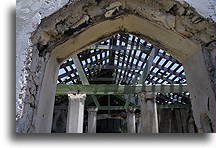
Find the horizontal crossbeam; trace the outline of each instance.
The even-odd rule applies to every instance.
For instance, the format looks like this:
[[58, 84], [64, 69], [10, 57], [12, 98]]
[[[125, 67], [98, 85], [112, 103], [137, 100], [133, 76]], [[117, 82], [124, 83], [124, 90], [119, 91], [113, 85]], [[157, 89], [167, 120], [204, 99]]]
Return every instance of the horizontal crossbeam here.
[[118, 46], [112, 45], [111, 47], [108, 45], [93, 45], [86, 48], [88, 49], [92, 49], [105, 50], [142, 50], [144, 53], [149, 54], [151, 51], [152, 50], [148, 47], [139, 47], [141, 48], [134, 46], [133, 45], [133, 49], [130, 48], [132, 47]]
[[90, 95], [104, 95], [123, 94], [135, 94], [143, 92], [148, 92], [167, 93], [175, 93], [188, 92], [187, 85], [183, 84], [181, 85], [177, 84], [163, 85], [137, 85], [133, 86], [127, 85], [116, 85], [110, 84], [106, 85], [102, 84], [81, 85], [78, 84], [76, 85], [58, 84], [56, 94], [59, 95], [71, 93], [78, 93]]

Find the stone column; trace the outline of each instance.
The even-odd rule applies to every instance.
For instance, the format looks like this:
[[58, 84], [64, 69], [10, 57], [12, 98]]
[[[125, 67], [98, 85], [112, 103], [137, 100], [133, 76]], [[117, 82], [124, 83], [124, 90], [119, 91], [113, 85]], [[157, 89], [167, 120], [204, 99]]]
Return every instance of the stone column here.
[[92, 108], [88, 108], [88, 133], [96, 133], [96, 128], [97, 114], [98, 108], [94, 107], [90, 107]]
[[171, 113], [172, 115], [172, 113], [170, 108], [160, 108], [158, 111], [159, 116], [160, 120], [158, 121], [159, 125], [159, 129], [160, 133], [171, 133], [172, 116]]
[[54, 114], [52, 128], [53, 126], [52, 130], [55, 132], [56, 132], [57, 126], [57, 122], [61, 114], [61, 110], [56, 109], [55, 111], [54, 109]]
[[189, 125], [187, 125], [188, 127], [188, 133], [195, 133], [195, 123], [193, 118], [191, 117], [190, 117], [187, 124]]
[[138, 96], [140, 101], [141, 109], [141, 133], [158, 133], [158, 119], [157, 112], [156, 99], [155, 101], [156, 94], [152, 92], [147, 92], [145, 93], [140, 93]]
[[138, 115], [137, 116], [137, 120], [136, 118], [137, 122], [137, 133], [141, 133], [141, 118], [140, 114]]
[[84, 94], [68, 94], [68, 100], [69, 98], [68, 106], [67, 123], [66, 132], [69, 133], [82, 133], [83, 131], [83, 127], [84, 111], [84, 104], [86, 97], [86, 95]]
[[128, 133], [136, 133], [136, 129], [135, 122], [136, 121], [135, 118], [135, 110], [137, 109], [133, 108], [129, 108], [127, 111], [127, 129]]
[[[204, 47], [203, 49], [197, 49], [196, 54], [192, 54], [192, 56], [186, 60], [182, 62], [186, 76], [187, 81], [188, 89], [190, 93], [191, 102], [193, 114], [194, 119], [199, 133], [207, 133], [216, 132], [215, 125], [216, 118], [215, 105], [215, 93], [214, 82], [215, 78], [211, 75], [212, 67], [214, 70], [214, 66], [210, 66], [209, 59], [210, 60], [205, 52], [211, 50], [215, 51], [215, 48], [211, 48], [207, 51]], [[215, 56], [215, 54], [212, 55]]]

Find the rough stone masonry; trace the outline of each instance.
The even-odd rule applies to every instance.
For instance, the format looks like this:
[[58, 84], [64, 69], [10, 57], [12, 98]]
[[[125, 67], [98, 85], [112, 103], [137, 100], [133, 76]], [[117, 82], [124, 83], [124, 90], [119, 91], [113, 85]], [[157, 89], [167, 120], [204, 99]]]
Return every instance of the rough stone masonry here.
[[[24, 57], [26, 57], [24, 61], [23, 67], [20, 67], [22, 75], [16, 77], [22, 82], [16, 84], [18, 85], [17, 100], [22, 102], [20, 104], [20, 112], [17, 113], [17, 132], [24, 133], [35, 132], [35, 120], [37, 120], [38, 105], [41, 86], [43, 79], [45, 69], [51, 53], [54, 48], [72, 38], [77, 36], [88, 28], [96, 24], [105, 20], [111, 20], [119, 17], [125, 14], [130, 14], [138, 16], [151, 22], [162, 26], [167, 29], [177, 33], [184, 37], [189, 39], [195, 43], [200, 44], [203, 48], [203, 53], [211, 80], [212, 89], [214, 90], [214, 75], [215, 71], [214, 64], [214, 51], [215, 42], [214, 27], [215, 23], [212, 19], [208, 19], [199, 14], [198, 12], [187, 3], [173, 0], [138, 0], [134, 1], [126, 0], [112, 0], [108, 1], [100, 0], [89, 0], [85, 1], [82, 0], [78, 1], [70, 1], [57, 11], [49, 16], [42, 19], [40, 24], [40, 14], [36, 17], [38, 21], [34, 22], [33, 26], [29, 30], [34, 32], [30, 36], [26, 36], [23, 40], [30, 40], [30, 43], [24, 47], [20, 45], [21, 50], [26, 51]], [[41, 4], [38, 4], [33, 10], [38, 10]], [[155, 40], [147, 37], [151, 41], [155, 44]], [[43, 1], [46, 3], [52, 3], [52, 1]], [[16, 33], [20, 35], [22, 31]], [[174, 51], [170, 51], [171, 55]], [[41, 10], [42, 12], [46, 10]], [[64, 59], [59, 59], [60, 61]]]

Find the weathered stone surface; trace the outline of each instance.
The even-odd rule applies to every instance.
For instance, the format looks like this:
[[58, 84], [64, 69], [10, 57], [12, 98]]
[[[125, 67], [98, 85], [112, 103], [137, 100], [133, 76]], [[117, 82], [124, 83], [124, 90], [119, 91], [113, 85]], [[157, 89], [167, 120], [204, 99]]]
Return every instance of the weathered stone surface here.
[[68, 104], [68, 108], [67, 121], [67, 125], [66, 132], [69, 133], [81, 133], [83, 132], [83, 128], [84, 112], [84, 104], [86, 97], [86, 95], [84, 94], [68, 94], [69, 103]]
[[139, 100], [140, 100], [141, 112], [141, 133], [157, 133], [159, 132], [158, 125], [158, 119], [157, 110], [156, 99], [155, 101], [156, 94], [154, 93], [149, 92], [145, 93], [142, 93], [138, 94]]
[[[109, 22], [116, 20], [115, 24], [122, 23], [121, 21], [117, 20], [120, 16], [129, 14], [146, 20], [155, 25], [162, 26], [164, 30], [168, 30], [177, 33], [194, 43], [203, 47], [215, 40], [215, 36], [214, 27], [215, 23], [211, 20], [204, 18], [193, 9], [184, 3], [179, 3], [178, 1], [170, 0], [163, 1], [153, 0], [138, 0], [134, 1], [128, 0], [114, 0], [97, 2], [93, 0], [83, 1], [85, 0], [68, 3], [57, 12], [44, 19], [40, 20], [40, 18], [44, 17], [46, 13], [40, 14], [36, 7], [41, 7], [41, 3], [35, 2], [34, 6], [26, 6], [26, 9], [22, 9], [21, 13], [19, 14], [20, 22], [24, 22], [31, 25], [27, 29], [29, 32], [24, 32], [26, 42], [31, 35], [25, 35], [28, 33], [34, 30], [31, 37], [32, 44], [26, 43], [18, 48], [26, 49], [25, 60], [21, 84], [19, 94], [19, 100], [23, 100], [21, 102], [31, 102], [31, 106], [27, 103], [22, 106], [20, 110], [23, 110], [24, 114], [19, 114], [18, 118], [22, 118], [18, 122], [18, 132], [30, 132], [34, 131], [38, 104], [40, 100], [38, 100], [42, 90], [40, 86], [42, 86], [46, 65], [50, 57], [50, 52], [56, 47], [83, 32], [89, 28], [97, 24], [105, 21]], [[212, 65], [207, 61], [210, 76], [213, 84], [212, 73]], [[213, 52], [209, 52], [206, 57], [208, 58], [213, 56]], [[35, 21], [25, 20], [31, 17], [34, 17]], [[30, 14], [27, 18], [23, 18], [26, 14]], [[22, 28], [21, 30], [26, 29], [21, 23]], [[123, 27], [117, 30], [124, 31]], [[22, 37], [22, 32], [18, 37]], [[160, 41], [156, 41], [153, 43], [157, 43]], [[33, 11], [35, 13], [28, 13]], [[23, 2], [20, 6], [24, 5]]]
[[[17, 0], [16, 3], [16, 107], [16, 119], [20, 118], [24, 109], [24, 98], [28, 96], [27, 93], [27, 83], [29, 76], [30, 72], [31, 73], [30, 69], [34, 69], [34, 67], [30, 68], [31, 64], [36, 66], [38, 63], [37, 61], [35, 65], [34, 63], [34, 59], [32, 62], [32, 57], [37, 57], [38, 53], [34, 54], [33, 52], [38, 52], [38, 50], [33, 50], [31, 46], [32, 45], [30, 41], [31, 32], [33, 32], [37, 27], [40, 23], [42, 18], [49, 15], [64, 5], [69, 0], [28, 0], [28, 3], [24, 0]], [[38, 82], [37, 77], [35, 77], [35, 81], [38, 86], [39, 80]], [[32, 73], [36, 71], [34, 70]], [[22, 129], [26, 129], [28, 128], [24, 128]], [[30, 117], [29, 120], [31, 119]]]
[[[53, 47], [53, 43], [58, 44], [57, 42], [62, 42], [58, 39], [67, 38], [68, 34], [72, 35], [76, 35], [79, 31], [83, 31], [83, 29], [97, 21], [97, 22], [102, 21], [104, 16], [108, 18], [113, 17], [113, 13], [116, 16], [121, 15], [122, 11], [125, 10], [129, 11], [129, 13], [134, 13], [135, 16], [137, 13], [142, 14], [144, 18], [152, 21], [163, 26], [168, 29], [175, 30], [184, 36], [197, 40], [203, 44], [209, 42], [214, 39], [210, 36], [214, 33], [213, 23], [199, 15], [194, 9], [172, 0], [162, 1], [129, 1], [125, 0], [104, 2], [103, 4], [104, 6], [97, 7], [95, 5], [94, 1], [89, 0], [88, 3], [80, 1], [76, 4], [69, 4], [65, 6], [58, 12], [49, 17], [49, 22], [46, 17], [41, 23], [41, 24], [37, 30], [37, 33], [33, 35], [32, 39], [34, 44], [46, 45], [46, 47]], [[205, 28], [209, 30], [207, 33], [206, 31], [202, 32]], [[95, 7], [98, 9], [93, 10]], [[89, 15], [88, 12], [92, 12]], [[138, 5], [140, 7], [135, 7]]]
[[88, 133], [96, 133], [96, 129], [97, 119], [97, 114], [98, 108], [93, 108], [95, 107], [91, 108], [88, 108]]

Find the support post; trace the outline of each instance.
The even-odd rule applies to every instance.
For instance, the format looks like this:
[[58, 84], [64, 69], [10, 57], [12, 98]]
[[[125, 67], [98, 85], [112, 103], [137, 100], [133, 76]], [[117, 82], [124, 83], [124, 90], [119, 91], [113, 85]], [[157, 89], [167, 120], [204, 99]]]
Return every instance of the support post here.
[[145, 93], [140, 93], [138, 96], [140, 101], [141, 107], [141, 133], [158, 133], [158, 118], [157, 113], [156, 98], [155, 100], [156, 94], [151, 92], [147, 92]]
[[57, 126], [57, 122], [61, 114], [61, 110], [54, 110], [54, 114], [53, 118], [52, 129], [55, 133], [56, 132]]
[[141, 131], [141, 118], [140, 113], [137, 117], [137, 133], [139, 133], [140, 135]]
[[84, 110], [84, 104], [86, 97], [86, 95], [84, 94], [68, 94], [69, 103], [68, 104], [68, 108], [67, 121], [67, 125], [66, 132], [69, 133], [82, 133], [83, 131], [83, 126]]
[[148, 61], [147, 61], [142, 74], [140, 77], [140, 79], [138, 83], [140, 84], [144, 84], [146, 79], [148, 76], [150, 72], [150, 70], [153, 64], [154, 59], [156, 56], [159, 50], [158, 49], [154, 47], [151, 52], [149, 56]]
[[97, 114], [98, 108], [94, 107], [89, 108], [87, 109], [88, 111], [88, 133], [96, 133], [96, 128]]
[[128, 133], [136, 133], [135, 118], [135, 110], [137, 109], [130, 107], [127, 109], [127, 129]]
[[[187, 82], [191, 100], [193, 115], [196, 125], [197, 128], [199, 133], [212, 133], [216, 132], [215, 125], [216, 118], [215, 105], [215, 89], [211, 81], [215, 80], [214, 76], [211, 76], [210, 73], [209, 68], [211, 68], [211, 66], [207, 64], [209, 59], [210, 58], [204, 58], [205, 56], [205, 49], [198, 49], [195, 54], [186, 60], [182, 62], [186, 75]], [[214, 50], [214, 48], [211, 49]]]
[[159, 132], [162, 133], [171, 133], [172, 117], [172, 109], [170, 108], [160, 108], [158, 111], [160, 121], [159, 119]]

